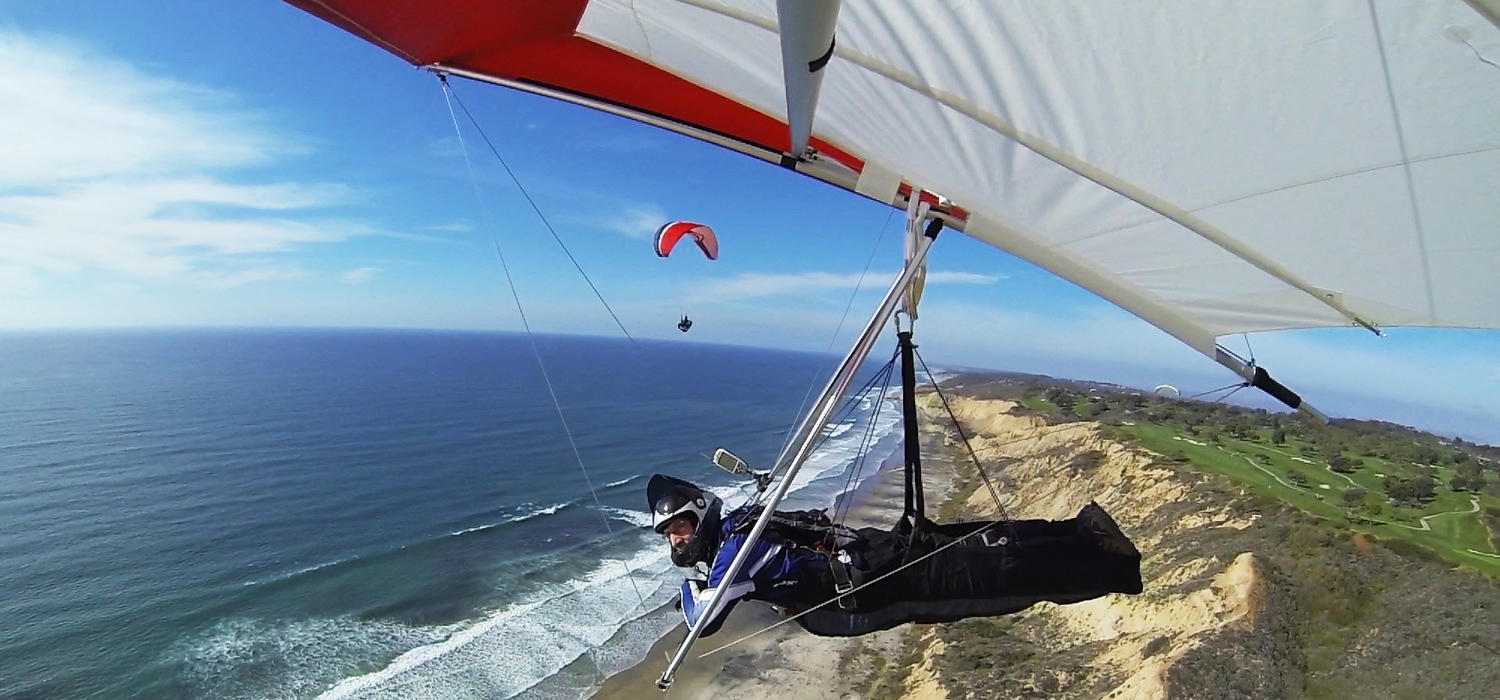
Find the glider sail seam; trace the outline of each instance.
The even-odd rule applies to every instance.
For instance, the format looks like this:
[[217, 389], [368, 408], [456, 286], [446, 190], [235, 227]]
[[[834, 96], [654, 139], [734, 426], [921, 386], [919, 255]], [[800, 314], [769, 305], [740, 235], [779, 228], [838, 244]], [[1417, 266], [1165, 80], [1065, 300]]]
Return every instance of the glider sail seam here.
[[[1377, 325], [1344, 305], [1339, 295], [1315, 286], [1266, 256], [1188, 210], [1014, 125], [1005, 119], [962, 96], [931, 84], [919, 76], [886, 62], [844, 46], [834, 46], [834, 53], [838, 57], [906, 88], [993, 130], [1036, 154], [1173, 222], [1286, 284], [1304, 293], [1348, 319], [1354, 324], [1375, 332]], [[775, 25], [751, 13], [710, 0], [678, 0], [676, 1], [748, 23], [774, 33], [779, 31]]]
[[1372, 0], [1365, 0], [1368, 11], [1386, 90], [1388, 102], [1401, 161], [1403, 175], [1414, 231], [1427, 304], [1428, 323], [1437, 320], [1431, 268], [1428, 258], [1428, 249], [1419, 200], [1416, 192], [1409, 152], [1400, 112], [1392, 82], [1390, 68], [1378, 13]]

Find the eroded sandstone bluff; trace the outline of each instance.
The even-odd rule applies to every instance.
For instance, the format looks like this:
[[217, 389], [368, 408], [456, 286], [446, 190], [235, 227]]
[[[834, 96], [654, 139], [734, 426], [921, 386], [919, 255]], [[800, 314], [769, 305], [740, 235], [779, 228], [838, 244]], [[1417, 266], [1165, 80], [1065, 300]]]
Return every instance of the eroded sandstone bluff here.
[[936, 395], [927, 393], [920, 401], [932, 437], [946, 446], [929, 459], [956, 474], [953, 498], [941, 513], [946, 518], [1026, 517], [1067, 519], [1091, 499], [1105, 506], [1142, 550], [1146, 592], [1138, 596], [1114, 596], [1069, 606], [1042, 604], [1018, 615], [937, 626], [907, 626], [868, 644], [847, 664], [853, 684], [846, 696], [950, 698], [1239, 698], [1366, 697], [1371, 698], [1500, 697], [1500, 589], [1493, 580], [1413, 551], [1398, 552], [1365, 536], [1338, 531], [1292, 508], [1249, 494], [1222, 477], [1204, 474], [1106, 436], [1103, 426], [1088, 421], [1053, 425], [1005, 400], [950, 396], [950, 403], [983, 465], [999, 480], [1000, 509], [977, 477]]

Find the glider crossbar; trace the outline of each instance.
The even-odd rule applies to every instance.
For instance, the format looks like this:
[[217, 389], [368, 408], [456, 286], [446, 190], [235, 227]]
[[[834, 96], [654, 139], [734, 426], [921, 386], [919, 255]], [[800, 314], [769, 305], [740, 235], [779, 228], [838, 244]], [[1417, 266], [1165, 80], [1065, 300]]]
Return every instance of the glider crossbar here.
[[1270, 375], [1264, 368], [1247, 361], [1221, 345], [1215, 347], [1214, 360], [1243, 378], [1248, 385], [1256, 387], [1291, 408], [1301, 411], [1313, 419], [1325, 424], [1330, 421], [1327, 415], [1303, 401], [1298, 394], [1274, 379]]

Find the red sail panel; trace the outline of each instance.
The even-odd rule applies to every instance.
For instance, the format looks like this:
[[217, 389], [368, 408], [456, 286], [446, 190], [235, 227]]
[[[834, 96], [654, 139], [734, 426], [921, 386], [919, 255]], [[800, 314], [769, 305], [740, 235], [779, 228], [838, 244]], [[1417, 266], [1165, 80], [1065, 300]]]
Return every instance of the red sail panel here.
[[[576, 29], [588, 0], [433, 0], [416, 4], [405, 0], [285, 0], [290, 4], [313, 14], [418, 66], [441, 64], [506, 79], [528, 82], [609, 102], [731, 137], [781, 154], [791, 146], [788, 126], [782, 121], [634, 58], [575, 35]], [[814, 138], [813, 148], [859, 172], [863, 161]]]

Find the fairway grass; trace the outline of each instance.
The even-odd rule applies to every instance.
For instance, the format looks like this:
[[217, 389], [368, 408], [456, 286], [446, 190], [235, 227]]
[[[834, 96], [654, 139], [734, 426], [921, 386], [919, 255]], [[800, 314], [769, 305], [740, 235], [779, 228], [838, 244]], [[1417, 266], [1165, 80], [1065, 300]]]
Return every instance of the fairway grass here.
[[[1500, 554], [1492, 550], [1487, 531], [1474, 506], [1500, 506], [1500, 500], [1485, 494], [1452, 491], [1447, 485], [1453, 474], [1451, 469], [1432, 468], [1432, 475], [1437, 481], [1436, 497], [1419, 509], [1399, 507], [1386, 499], [1383, 476], [1401, 473], [1396, 467], [1370, 457], [1350, 475], [1334, 472], [1319, 458], [1301, 455], [1295, 441], [1284, 446], [1223, 436], [1214, 444], [1157, 424], [1139, 423], [1114, 428], [1134, 438], [1142, 446], [1167, 457], [1186, 457], [1185, 465], [1224, 475], [1264, 496], [1284, 501], [1337, 527], [1417, 545], [1449, 561], [1474, 568], [1491, 576], [1500, 577]], [[1344, 492], [1356, 486], [1366, 492], [1360, 503], [1347, 506], [1342, 499]]]

